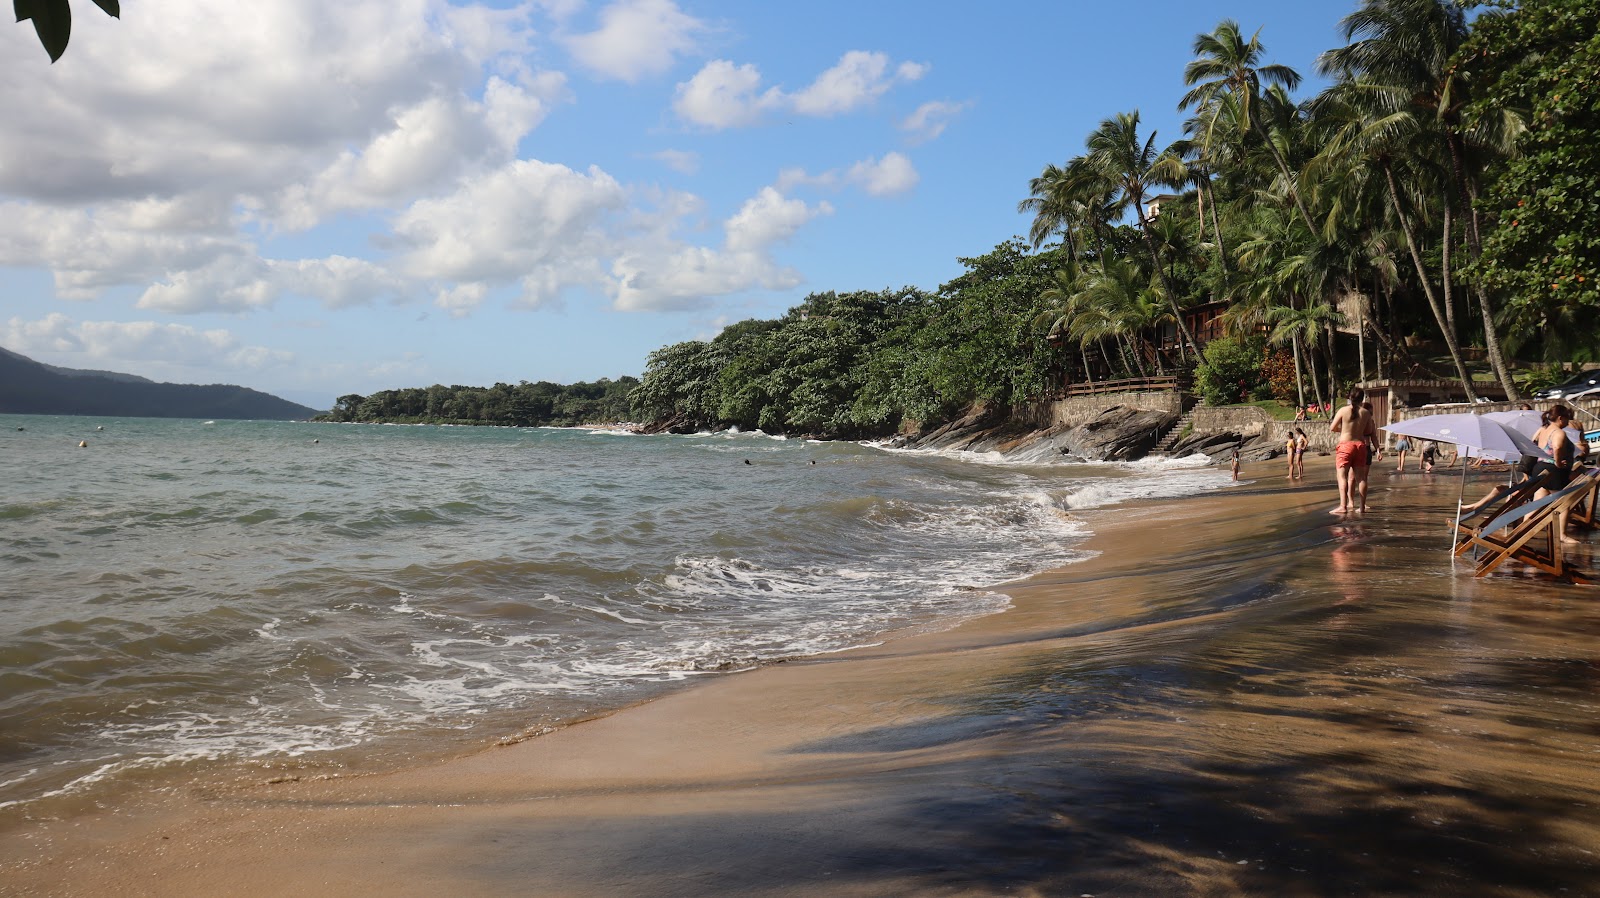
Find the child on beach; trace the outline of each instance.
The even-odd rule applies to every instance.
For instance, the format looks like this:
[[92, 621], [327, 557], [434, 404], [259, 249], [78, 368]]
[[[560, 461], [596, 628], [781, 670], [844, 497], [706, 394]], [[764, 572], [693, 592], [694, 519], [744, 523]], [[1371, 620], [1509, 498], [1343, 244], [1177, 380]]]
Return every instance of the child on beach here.
[[1425, 443], [1421, 453], [1421, 460], [1423, 473], [1428, 474], [1432, 474], [1438, 453], [1437, 444], [1431, 441]]
[[1232, 478], [1235, 482], [1239, 480], [1240, 466], [1240, 457], [1239, 448], [1236, 444], [1231, 451], [1231, 468]]
[[1394, 450], [1398, 455], [1398, 465], [1394, 473], [1404, 473], [1405, 462], [1407, 453], [1412, 450], [1412, 446], [1409, 437], [1403, 435], [1398, 437], [1394, 445]]

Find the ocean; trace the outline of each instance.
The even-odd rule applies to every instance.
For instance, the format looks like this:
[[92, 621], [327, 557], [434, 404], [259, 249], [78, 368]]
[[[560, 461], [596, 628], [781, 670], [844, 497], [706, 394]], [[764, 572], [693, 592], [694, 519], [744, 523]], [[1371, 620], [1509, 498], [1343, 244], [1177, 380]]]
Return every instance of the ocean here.
[[994, 585], [1082, 559], [1088, 530], [1073, 512], [1137, 498], [1187, 495], [1228, 485], [1228, 473], [1197, 459], [1108, 464], [893, 450], [867, 444], [789, 440], [753, 433], [641, 436], [607, 431], [0, 415], [0, 607], [0, 815], [52, 816], [114, 803], [125, 790], [171, 789], [201, 781], [375, 770], [474, 750], [638, 701], [694, 678], [877, 643], [893, 630], [940, 628], [1008, 606]]

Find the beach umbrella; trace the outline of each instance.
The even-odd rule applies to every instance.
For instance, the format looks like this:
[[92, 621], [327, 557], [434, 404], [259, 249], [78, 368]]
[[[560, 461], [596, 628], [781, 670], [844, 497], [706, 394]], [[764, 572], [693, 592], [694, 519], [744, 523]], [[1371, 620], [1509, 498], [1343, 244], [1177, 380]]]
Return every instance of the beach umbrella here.
[[[1486, 413], [1483, 417], [1506, 425], [1530, 438], [1544, 425], [1543, 413], [1532, 410], [1512, 410], [1510, 411]], [[1591, 443], [1595, 440], [1575, 427], [1566, 427], [1565, 431], [1569, 439], [1575, 444], [1586, 441]], [[1520, 460], [1520, 454], [1495, 451], [1484, 451], [1485, 456], [1497, 458], [1503, 461], [1515, 462]]]
[[1549, 457], [1530, 438], [1515, 427], [1494, 419], [1488, 415], [1458, 413], [1424, 416], [1391, 424], [1381, 428], [1391, 433], [1452, 444], [1480, 451], [1509, 452], [1540, 457]]
[[[1485, 415], [1458, 413], [1424, 416], [1388, 425], [1382, 428], [1390, 433], [1449, 443], [1477, 452], [1480, 458], [1487, 453], [1515, 453], [1516, 457], [1527, 455], [1543, 458], [1550, 457], [1528, 437], [1512, 426]], [[1463, 460], [1459, 497], [1463, 497], [1467, 465]], [[1459, 536], [1459, 528], [1453, 528], [1452, 553]]]

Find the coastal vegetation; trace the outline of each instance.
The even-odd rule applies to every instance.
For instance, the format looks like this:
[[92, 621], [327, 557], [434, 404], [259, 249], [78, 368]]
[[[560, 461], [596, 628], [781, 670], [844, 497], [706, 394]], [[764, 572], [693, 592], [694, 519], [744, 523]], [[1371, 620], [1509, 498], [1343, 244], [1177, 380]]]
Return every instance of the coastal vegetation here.
[[337, 422], [383, 422], [514, 426], [569, 426], [587, 423], [626, 421], [630, 413], [630, 395], [640, 380], [625, 376], [614, 381], [606, 378], [590, 383], [582, 382], [569, 385], [523, 381], [516, 385], [498, 383], [489, 388], [456, 385], [379, 391], [368, 396], [349, 394], [338, 397], [333, 409], [314, 420]]
[[1192, 378], [1208, 402], [1332, 402], [1354, 379], [1449, 379], [1471, 400], [1491, 388], [1515, 399], [1559, 374], [1561, 364], [1600, 361], [1600, 235], [1593, 229], [1600, 198], [1600, 0], [1467, 3], [1454, 0], [1362, 0], [1341, 23], [1341, 43], [1313, 60], [1326, 85], [1304, 96], [1300, 70], [1271, 60], [1261, 32], [1227, 19], [1197, 38], [1173, 103], [1189, 115], [1181, 136], [1163, 144], [1135, 110], [1112, 111], [1085, 135], [1082, 153], [1044, 165], [1018, 206], [1032, 216], [1028, 235], [962, 261], [964, 273], [938, 288], [814, 293], [778, 319], [739, 321], [712, 338], [674, 344], [652, 353], [636, 388], [625, 379], [560, 411], [532, 400], [535, 385], [490, 388], [494, 401], [445, 413], [417, 397], [443, 387], [341, 398], [338, 420], [448, 419], [520, 423], [632, 417], [675, 428], [738, 428], [842, 437], [875, 436], [941, 424], [975, 408], [1010, 408], [1049, 397], [1068, 383], [1177, 374]]

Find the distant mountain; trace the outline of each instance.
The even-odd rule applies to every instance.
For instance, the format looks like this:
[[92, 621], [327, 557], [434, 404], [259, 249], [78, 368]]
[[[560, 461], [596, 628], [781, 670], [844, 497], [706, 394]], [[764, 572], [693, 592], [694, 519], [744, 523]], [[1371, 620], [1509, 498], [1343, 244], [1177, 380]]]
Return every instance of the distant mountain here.
[[259, 391], [235, 385], [198, 385], [159, 383], [140, 377], [121, 373], [62, 368], [41, 363], [0, 348], [0, 413], [224, 419], [291, 420], [308, 419], [319, 411]]

